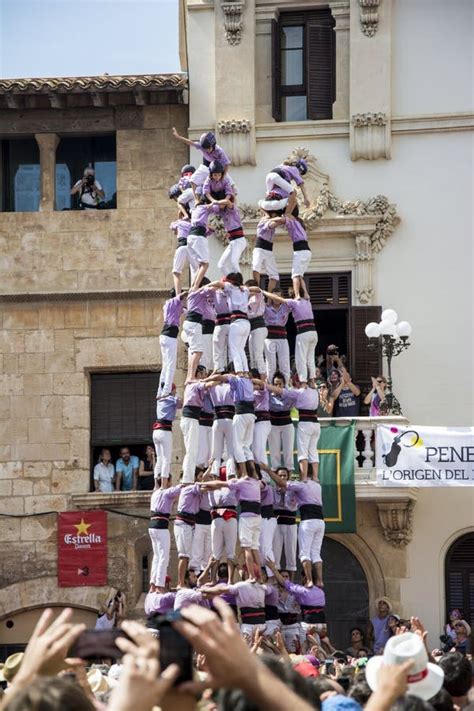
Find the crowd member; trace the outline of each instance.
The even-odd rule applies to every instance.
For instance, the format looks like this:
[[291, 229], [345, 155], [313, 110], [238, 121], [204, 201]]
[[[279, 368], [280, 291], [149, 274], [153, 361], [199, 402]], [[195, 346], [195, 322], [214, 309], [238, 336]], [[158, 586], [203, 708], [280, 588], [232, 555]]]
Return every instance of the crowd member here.
[[350, 375], [346, 368], [342, 367], [338, 370], [332, 369], [329, 379], [329, 383], [331, 387], [331, 396], [334, 401], [334, 416], [350, 418], [359, 416], [360, 407], [360, 388], [353, 383]]
[[94, 488], [95, 492], [110, 493], [114, 492], [115, 474], [115, 470], [111, 458], [111, 453], [109, 449], [103, 448], [100, 453], [98, 462], [95, 466], [93, 475], [94, 483]]
[[373, 639], [373, 648], [375, 654], [379, 654], [384, 649], [385, 645], [390, 637], [390, 631], [388, 623], [390, 615], [393, 609], [392, 602], [385, 596], [375, 599], [376, 615], [372, 617], [370, 621], [372, 630], [372, 634], [370, 635]]
[[116, 491], [126, 491], [137, 490], [139, 466], [139, 458], [135, 455], [131, 455], [129, 447], [120, 447], [120, 457], [117, 461], [115, 466], [116, 478]]
[[170, 291], [170, 297], [165, 303], [163, 310], [163, 325], [160, 336], [161, 361], [162, 365], [158, 390], [157, 397], [167, 396], [171, 392], [171, 388], [173, 383], [176, 367], [179, 328], [180, 320], [185, 308], [187, 293], [181, 293], [178, 295], [174, 289]]
[[361, 650], [366, 650], [365, 646], [364, 633], [360, 627], [353, 627], [350, 631], [350, 645], [345, 651], [346, 655], [353, 657], [358, 657]]
[[79, 209], [97, 209], [101, 201], [105, 197], [105, 193], [100, 183], [95, 178], [95, 171], [90, 165], [84, 169], [83, 178], [77, 181], [72, 188], [70, 192], [71, 195], [79, 194]]
[[319, 383], [318, 388], [319, 401], [318, 405], [317, 414], [318, 418], [323, 417], [331, 417], [333, 413], [334, 405], [333, 398], [329, 394], [329, 389], [327, 383], [324, 381]]
[[445, 626], [445, 633], [455, 640], [456, 634], [454, 627], [457, 620], [463, 619], [463, 613], [461, 609], [457, 608], [453, 608], [453, 609], [449, 611], [447, 624]]
[[147, 445], [145, 453], [145, 460], [140, 460], [138, 478], [138, 490], [154, 490], [154, 475], [156, 467], [156, 454], [154, 446], [150, 445]]
[[120, 590], [115, 591], [111, 590], [112, 593], [101, 607], [95, 625], [95, 630], [104, 630], [116, 628], [124, 618], [124, 598]]
[[464, 654], [471, 654], [471, 628], [469, 624], [464, 620], [459, 620], [454, 623], [454, 630], [456, 634], [455, 641], [455, 645], [456, 651], [460, 652]]
[[373, 417], [377, 417], [381, 415], [381, 407], [385, 400], [385, 394], [387, 383], [385, 376], [377, 376], [376, 378], [372, 377], [372, 388], [364, 399], [364, 404], [369, 406], [369, 416]]

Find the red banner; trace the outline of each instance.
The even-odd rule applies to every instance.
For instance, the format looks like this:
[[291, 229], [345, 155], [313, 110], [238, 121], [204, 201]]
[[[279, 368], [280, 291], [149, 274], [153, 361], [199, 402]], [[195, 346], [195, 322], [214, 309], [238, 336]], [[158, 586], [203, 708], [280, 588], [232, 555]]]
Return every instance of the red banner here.
[[103, 511], [77, 511], [58, 514], [58, 587], [101, 586], [107, 584], [107, 514]]

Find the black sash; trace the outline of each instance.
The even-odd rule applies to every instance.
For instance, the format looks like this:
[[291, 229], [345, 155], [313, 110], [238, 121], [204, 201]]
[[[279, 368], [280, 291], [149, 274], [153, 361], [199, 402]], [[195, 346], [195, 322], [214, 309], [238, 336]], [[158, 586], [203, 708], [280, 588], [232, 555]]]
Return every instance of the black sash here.
[[215, 326], [215, 324], [214, 320], [208, 319], [204, 319], [202, 322], [203, 335], [206, 335], [213, 334]]
[[235, 414], [254, 414], [254, 401], [240, 401], [235, 403]]
[[306, 520], [313, 520], [315, 519], [319, 520], [323, 520], [323, 511], [321, 505], [309, 504], [304, 504], [299, 506], [301, 521]]
[[221, 325], [230, 324], [231, 320], [231, 316], [230, 313], [225, 313], [221, 314], [216, 314], [216, 318], [215, 323], [217, 325]]
[[299, 421], [302, 422], [318, 422], [318, 417], [317, 419], [316, 411], [312, 410], [298, 409], [299, 415]]
[[179, 327], [174, 325], [170, 325], [165, 323], [162, 328], [161, 335], [165, 335], [172, 338], [177, 338], [178, 336], [179, 331]]
[[247, 320], [248, 320], [248, 316], [246, 313], [236, 310], [237, 311], [232, 311], [231, 316], [231, 321], [240, 320], [240, 319]]
[[241, 227], [231, 230], [230, 229], [228, 233], [229, 237], [229, 242], [242, 237], [245, 237], [244, 232], [242, 227]]
[[277, 517], [277, 525], [296, 525], [296, 511], [292, 511], [284, 509], [283, 510], [275, 509], [275, 514]]
[[254, 501], [244, 500], [240, 500], [240, 507], [241, 513], [253, 513], [259, 515], [261, 514], [261, 506], [260, 502]]
[[278, 608], [277, 606], [269, 605], [265, 605], [265, 615], [266, 621], [277, 620], [279, 619]]
[[293, 251], [310, 251], [310, 249], [307, 241], [305, 240], [299, 240], [301, 241], [294, 242], [293, 245]]
[[314, 320], [310, 319], [305, 319], [307, 320], [297, 321], [296, 324], [297, 334], [300, 334], [306, 332], [311, 332], [316, 330], [315, 324]]
[[202, 318], [202, 314], [198, 312], [194, 311], [188, 311], [186, 315], [186, 319], [185, 320], [192, 322], [201, 323], [201, 325], [203, 320]]
[[262, 505], [261, 508], [261, 514], [263, 519], [271, 519], [275, 517], [274, 511], [273, 509], [273, 505], [269, 504], [271, 505]]
[[153, 426], [153, 430], [159, 429], [167, 431], [172, 431], [172, 420], [160, 419], [159, 420], [155, 422]]
[[194, 235], [199, 236], [206, 237], [206, 226], [196, 225], [192, 226], [189, 235]]
[[181, 521], [189, 525], [194, 526], [194, 525], [196, 521], [196, 514], [183, 511], [177, 511], [176, 517], [176, 521]]
[[210, 525], [211, 523], [211, 512], [207, 510], [200, 509], [197, 514], [195, 520], [196, 524], [205, 525]]
[[269, 241], [262, 238], [257, 238], [256, 242], [255, 247], [263, 249], [267, 251], [273, 251], [273, 243]]
[[162, 513], [158, 512], [150, 511], [150, 521], [149, 528], [154, 529], [168, 529], [169, 525], [169, 521], [170, 513]]
[[178, 247], [185, 246], [187, 246], [187, 237], [180, 237], [179, 239], [178, 237], [177, 243]]
[[267, 338], [272, 339], [286, 339], [287, 337], [286, 327], [284, 326], [268, 325], [267, 323], [268, 333]]
[[270, 416], [269, 411], [265, 411], [261, 410], [260, 411], [256, 410], [255, 412], [256, 418], [256, 422], [266, 421], [270, 421]]
[[282, 623], [283, 626], [288, 626], [293, 625], [298, 623], [298, 614], [292, 613], [284, 613], [280, 612], [279, 614], [279, 618]]
[[183, 417], [187, 417], [193, 419], [199, 420], [201, 412], [201, 407], [197, 406], [193, 406], [185, 405], [182, 412]]
[[255, 330], [259, 328], [265, 328], [266, 326], [265, 321], [263, 316], [257, 316], [259, 317], [251, 318], [249, 319], [251, 331]]
[[220, 406], [215, 406], [216, 419], [233, 419], [235, 409], [233, 405], [224, 405]]
[[306, 623], [312, 624], [325, 623], [326, 621], [324, 609], [309, 605], [301, 605], [302, 617], [302, 621]]
[[290, 416], [291, 410], [284, 411], [280, 411], [276, 412], [270, 410], [270, 417], [272, 426], [282, 426], [292, 424], [291, 415]]
[[212, 413], [201, 411], [201, 413], [199, 417], [199, 425], [201, 426], [208, 427], [212, 427], [214, 419], [214, 414]]
[[240, 610], [241, 619], [242, 623], [254, 625], [259, 624], [265, 624], [265, 608], [241, 607]]

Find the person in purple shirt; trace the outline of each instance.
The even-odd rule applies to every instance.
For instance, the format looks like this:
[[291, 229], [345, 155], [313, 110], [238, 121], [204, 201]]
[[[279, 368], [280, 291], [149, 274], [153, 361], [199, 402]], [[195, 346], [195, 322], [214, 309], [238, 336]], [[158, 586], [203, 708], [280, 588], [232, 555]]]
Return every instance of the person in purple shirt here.
[[209, 396], [214, 407], [215, 417], [212, 427], [211, 453], [212, 465], [211, 471], [214, 476], [218, 475], [224, 451], [227, 453], [226, 468], [229, 476], [235, 475], [233, 436], [233, 419], [235, 412], [234, 399], [230, 385], [226, 382], [219, 382], [214, 380], [212, 375], [207, 381], [205, 386], [209, 388]]
[[180, 320], [186, 304], [187, 292], [182, 292], [178, 296], [173, 288], [170, 292], [170, 297], [165, 303], [163, 309], [163, 324], [159, 340], [160, 344], [162, 366], [157, 394], [157, 397], [166, 396], [171, 392], [176, 366], [178, 342], [177, 341], [179, 330]]
[[[298, 532], [298, 527], [296, 521], [296, 517], [298, 506], [296, 499], [292, 493], [288, 492], [284, 489], [277, 487], [274, 507], [277, 523], [273, 544], [275, 564], [279, 569], [281, 564], [281, 559], [283, 551], [285, 556], [286, 568], [290, 573], [292, 577], [297, 570], [296, 559]], [[281, 466], [276, 472], [279, 477], [285, 481], [289, 481], [289, 470]]]
[[234, 457], [240, 471], [255, 477], [255, 471], [252, 447], [255, 420], [254, 409], [254, 384], [252, 379], [244, 375], [238, 375], [228, 374], [221, 377], [229, 383], [235, 404], [235, 412], [233, 420], [233, 441]]
[[203, 380], [206, 375], [206, 369], [202, 366], [198, 366], [195, 379], [188, 380], [185, 386], [183, 400], [183, 410], [180, 425], [184, 440], [185, 454], [183, 461], [183, 481], [187, 483], [193, 483], [195, 479], [195, 472], [197, 463], [199, 440], [199, 418], [202, 410], [205, 387]]
[[225, 166], [217, 160], [213, 160], [209, 167], [209, 176], [205, 181], [202, 188], [202, 192], [210, 203], [214, 203], [218, 205], [222, 208], [231, 208], [233, 205], [234, 191], [231, 180], [225, 174]]
[[202, 163], [193, 174], [191, 177], [191, 186], [195, 192], [198, 186], [202, 187], [209, 174], [209, 167], [212, 161], [219, 161], [224, 167], [224, 173], [226, 173], [230, 164], [230, 159], [221, 147], [217, 145], [215, 134], [211, 132], [203, 133], [198, 141], [193, 141], [184, 137], [179, 135], [174, 126], [172, 130], [174, 138], [199, 151], [202, 155]]
[[298, 503], [301, 520], [298, 531], [299, 557], [303, 567], [307, 587], [314, 587], [313, 571], [315, 575], [315, 582], [318, 587], [323, 588], [323, 569], [321, 555], [321, 548], [324, 536], [325, 526], [322, 505], [322, 496], [321, 485], [314, 476], [309, 476], [305, 481], [288, 481], [282, 478], [269, 468], [262, 467], [271, 477], [280, 488], [293, 493]]
[[204, 352], [203, 331], [203, 316], [208, 313], [210, 295], [213, 290], [222, 286], [220, 282], [209, 283], [206, 278], [204, 285], [200, 287], [193, 287], [189, 290], [187, 298], [187, 311], [183, 326], [181, 337], [184, 342], [188, 344], [188, 367], [186, 380], [192, 380], [195, 376], [197, 367], [200, 362]]
[[208, 226], [209, 215], [219, 213], [219, 206], [207, 204], [207, 201], [198, 191], [197, 198], [194, 206], [191, 211], [191, 228], [187, 237], [188, 256], [192, 274], [192, 286], [196, 288], [200, 286], [209, 266], [209, 248], [207, 237], [209, 233]]
[[238, 503], [235, 493], [227, 488], [210, 489], [209, 497], [211, 508], [211, 515], [212, 519], [211, 528], [211, 536], [212, 556], [216, 561], [220, 561], [225, 553], [228, 569], [228, 582], [232, 582], [235, 566], [237, 535], [237, 507]]
[[267, 305], [264, 312], [264, 319], [268, 330], [268, 334], [265, 340], [265, 356], [267, 367], [267, 381], [272, 382], [273, 376], [277, 370], [283, 374], [286, 382], [289, 382], [291, 373], [290, 364], [290, 354], [287, 336], [286, 326], [290, 312], [289, 306], [273, 298], [275, 296], [281, 296], [281, 288], [275, 288], [268, 298], [269, 291], [266, 295], [268, 299]]
[[209, 602], [204, 598], [204, 588], [199, 589], [196, 587], [198, 582], [196, 571], [190, 569], [186, 571], [184, 578], [184, 585], [178, 586], [174, 603], [174, 610], [176, 611], [193, 604], [201, 605], [205, 607], [210, 607]]
[[[268, 330], [265, 323], [264, 316], [266, 304], [262, 291], [252, 294], [249, 300], [248, 312], [250, 327], [249, 343], [250, 363], [251, 368], [256, 369], [259, 374], [257, 377], [265, 379], [266, 375], [266, 367], [264, 354], [265, 346], [265, 340], [268, 335]], [[245, 282], [245, 286], [250, 287], [258, 287], [257, 283], [254, 279], [250, 279]]]
[[[276, 489], [267, 473], [261, 473], [262, 480], [261, 485], [261, 513], [262, 519], [260, 537], [260, 554], [262, 562], [268, 559], [274, 561], [273, 542], [275, 530], [277, 524], [274, 509]], [[257, 463], [257, 472], [260, 472], [260, 468]], [[266, 574], [270, 574], [269, 569]]]
[[223, 276], [240, 272], [240, 259], [248, 244], [244, 231], [238, 208], [233, 204], [222, 211], [222, 218], [224, 226], [228, 236], [228, 244], [221, 257], [218, 262], [218, 267]]
[[291, 215], [297, 206], [297, 197], [296, 190], [291, 184], [292, 181], [300, 188], [303, 195], [305, 207], [309, 207], [310, 203], [305, 190], [303, 176], [307, 173], [308, 167], [307, 163], [304, 159], [288, 159], [268, 173], [266, 177], [266, 188], [267, 194], [266, 201], [270, 206], [274, 202], [274, 209], [285, 207], [285, 215]]
[[203, 404], [199, 419], [199, 441], [197, 457], [197, 466], [202, 469], [207, 469], [210, 463], [212, 443], [212, 431], [214, 419], [214, 407], [208, 389], [206, 389], [203, 398]]
[[211, 523], [212, 519], [210, 510], [211, 504], [209, 497], [209, 493], [201, 489], [199, 509], [196, 515], [192, 548], [190, 567], [195, 570], [201, 572], [205, 570], [211, 556]]
[[177, 397], [175, 385], [173, 383], [170, 395], [158, 397], [156, 407], [156, 413], [157, 419], [153, 426], [153, 441], [156, 453], [156, 461], [154, 470], [155, 488], [158, 488], [159, 482], [164, 489], [171, 484], [170, 476], [172, 453], [172, 426], [175, 419], [177, 409], [182, 408], [182, 403], [181, 399]]
[[268, 586], [260, 583], [249, 577], [248, 579], [230, 585], [220, 584], [205, 588], [206, 594], [213, 595], [221, 595], [224, 593], [229, 593], [234, 594], [241, 621], [240, 631], [243, 636], [249, 639], [249, 643], [252, 643], [254, 634], [257, 630], [263, 632], [265, 631], [265, 600], [268, 593]]
[[[269, 408], [269, 400], [270, 394], [266, 385], [262, 380], [262, 384], [257, 384], [254, 390], [254, 397], [255, 419], [253, 441], [252, 446], [253, 458], [256, 463], [267, 463], [267, 443], [271, 428]], [[260, 379], [258, 371], [254, 370], [251, 373], [254, 379]]]
[[162, 593], [156, 592], [149, 592], [146, 596], [144, 606], [145, 614], [149, 617], [165, 614], [173, 610], [176, 593], [174, 592], [166, 592]]
[[260, 284], [260, 278], [262, 274], [267, 275], [269, 280], [268, 285], [268, 291], [272, 292], [279, 280], [279, 274], [273, 250], [273, 242], [276, 226], [284, 224], [285, 219], [273, 212], [269, 213], [262, 210], [263, 216], [257, 224], [256, 233], [256, 242], [252, 256], [252, 263], [253, 277], [257, 284]]
[[172, 269], [174, 288], [177, 295], [181, 294], [181, 275], [183, 271], [189, 264], [189, 260], [187, 244], [187, 238], [191, 229], [190, 218], [185, 219], [178, 219], [170, 224], [170, 228], [176, 236], [177, 240], [177, 245], [173, 260], [173, 265]]
[[219, 289], [215, 291], [214, 302], [216, 314], [214, 331], [213, 336], [213, 364], [215, 373], [223, 373], [227, 366], [229, 361], [228, 354], [228, 338], [231, 320], [230, 306], [227, 295], [223, 289]]
[[150, 506], [150, 522], [148, 531], [151, 541], [153, 552], [153, 559], [150, 576], [150, 592], [165, 592], [165, 582], [169, 560], [170, 545], [169, 520], [172, 507], [174, 503], [178, 498], [184, 485], [180, 484], [172, 487], [155, 489], [151, 497]]
[[310, 265], [312, 253], [310, 249], [306, 232], [303, 221], [299, 218], [290, 216], [285, 218], [285, 226], [293, 244], [292, 278], [294, 293], [299, 294], [300, 289], [303, 278]]
[[195, 529], [196, 517], [199, 511], [201, 502], [201, 484], [197, 482], [192, 485], [184, 488], [180, 491], [177, 507], [177, 511], [174, 524], [174, 534], [178, 555], [178, 587], [183, 587], [185, 583], [185, 576], [192, 553], [194, 530]]
[[208, 371], [212, 371], [213, 359], [213, 334], [215, 326], [215, 319], [216, 315], [215, 306], [215, 301], [216, 289], [211, 289], [206, 292], [206, 299], [203, 303], [202, 318], [202, 334], [203, 352], [199, 363], [204, 366]]
[[306, 480], [308, 473], [308, 465], [312, 468], [312, 475], [317, 479], [319, 466], [318, 442], [321, 430], [319, 422], [318, 424], [317, 412], [319, 404], [319, 393], [315, 386], [302, 383], [300, 388], [296, 388], [297, 396], [296, 406], [298, 410], [299, 416], [297, 427], [297, 453], [301, 477], [301, 480]]
[[282, 464], [291, 472], [295, 470], [293, 453], [294, 447], [294, 426], [291, 417], [291, 409], [295, 406], [297, 398], [297, 391], [288, 389], [283, 374], [278, 372], [274, 375], [272, 384], [266, 384], [270, 392], [269, 407], [271, 426], [268, 442], [269, 442], [270, 458], [273, 470], [278, 468]]
[[290, 593], [299, 604], [301, 608], [302, 616], [301, 626], [306, 633], [311, 633], [315, 626], [320, 625], [325, 623], [325, 594], [323, 590], [318, 587], [310, 586], [312, 587], [304, 586], [285, 580], [278, 571], [273, 563], [269, 560], [268, 564], [278, 582]]

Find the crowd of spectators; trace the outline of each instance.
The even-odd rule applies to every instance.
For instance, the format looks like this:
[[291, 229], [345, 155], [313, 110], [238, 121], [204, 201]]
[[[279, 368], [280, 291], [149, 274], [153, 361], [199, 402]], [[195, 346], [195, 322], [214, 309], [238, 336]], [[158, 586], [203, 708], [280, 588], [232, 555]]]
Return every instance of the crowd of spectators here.
[[143, 490], [154, 490], [154, 470], [156, 462], [156, 455], [154, 445], [147, 445], [143, 459], [131, 453], [129, 447], [123, 445], [120, 449], [120, 455], [114, 466], [110, 449], [102, 448], [99, 454], [98, 463], [94, 466], [93, 479], [95, 492], [109, 493], [122, 491]]

